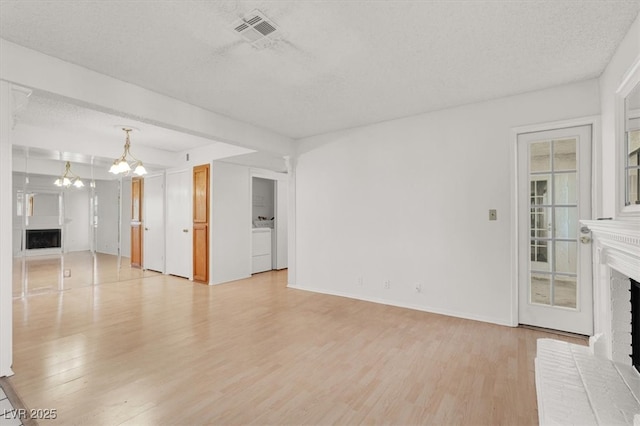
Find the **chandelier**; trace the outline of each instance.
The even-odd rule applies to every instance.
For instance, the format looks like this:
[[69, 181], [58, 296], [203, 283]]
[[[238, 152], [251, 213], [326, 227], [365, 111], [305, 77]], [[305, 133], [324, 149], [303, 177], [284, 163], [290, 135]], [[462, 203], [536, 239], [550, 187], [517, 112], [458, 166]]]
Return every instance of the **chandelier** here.
[[61, 177], [55, 180], [54, 184], [59, 187], [63, 187], [67, 188], [72, 185], [76, 187], [76, 188], [80, 188], [84, 186], [84, 184], [77, 175], [70, 171], [71, 166], [69, 161], [67, 161], [65, 166], [65, 170]]
[[147, 172], [142, 162], [133, 156], [130, 152], [130, 133], [133, 129], [127, 128], [122, 129], [126, 134], [126, 140], [122, 156], [116, 159], [110, 169], [109, 172], [116, 175], [121, 174], [129, 174], [133, 168], [133, 174], [141, 176], [147, 173]]

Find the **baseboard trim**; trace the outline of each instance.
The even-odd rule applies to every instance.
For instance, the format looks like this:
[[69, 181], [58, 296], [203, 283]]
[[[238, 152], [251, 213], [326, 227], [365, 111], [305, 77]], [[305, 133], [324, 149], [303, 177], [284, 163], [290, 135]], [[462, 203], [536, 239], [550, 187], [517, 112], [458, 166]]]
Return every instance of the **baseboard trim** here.
[[15, 410], [21, 410], [26, 416], [26, 418], [21, 418], [19, 419], [23, 426], [37, 426], [38, 424], [30, 415], [30, 411], [28, 408], [14, 389], [9, 381], [6, 377], [2, 377], [4, 378], [0, 378], [0, 386], [6, 395], [9, 401]]
[[469, 314], [452, 310], [440, 309], [428, 306], [416, 305], [384, 299], [353, 294], [345, 292], [334, 291], [312, 287], [288, 284], [288, 288], [312, 292], [322, 294], [347, 298], [369, 302], [414, 310], [453, 317], [505, 326], [513, 328], [514, 327], [509, 320], [504, 320], [496, 318]]

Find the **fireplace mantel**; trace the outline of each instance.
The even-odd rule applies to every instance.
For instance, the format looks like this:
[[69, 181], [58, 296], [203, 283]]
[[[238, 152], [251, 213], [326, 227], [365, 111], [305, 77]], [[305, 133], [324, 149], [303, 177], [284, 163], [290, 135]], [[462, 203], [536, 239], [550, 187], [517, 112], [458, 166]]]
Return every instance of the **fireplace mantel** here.
[[593, 284], [594, 306], [594, 334], [599, 337], [592, 342], [592, 348], [595, 353], [615, 361], [622, 360], [616, 353], [614, 357], [614, 341], [612, 303], [612, 285], [624, 281], [612, 279], [612, 271], [615, 270], [624, 275], [640, 282], [640, 221], [624, 220], [591, 220], [580, 222], [591, 231], [593, 242]]
[[640, 221], [602, 220], [589, 220], [580, 222], [588, 227], [592, 234], [595, 245], [595, 257], [594, 261], [601, 265], [606, 265], [640, 282]]

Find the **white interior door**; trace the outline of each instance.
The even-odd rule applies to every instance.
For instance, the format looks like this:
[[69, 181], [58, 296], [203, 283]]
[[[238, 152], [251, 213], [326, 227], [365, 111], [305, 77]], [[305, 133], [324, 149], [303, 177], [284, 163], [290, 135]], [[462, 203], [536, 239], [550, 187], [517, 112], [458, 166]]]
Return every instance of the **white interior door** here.
[[582, 234], [579, 220], [591, 219], [591, 126], [580, 126], [518, 135], [518, 193], [519, 323], [589, 335], [593, 333], [593, 296], [591, 270], [592, 260], [589, 230]]
[[143, 256], [143, 268], [160, 272], [164, 272], [164, 179], [164, 175], [157, 175], [144, 177], [144, 200], [143, 204], [144, 226], [143, 243], [144, 247]]
[[190, 169], [176, 172], [168, 172], [166, 177], [167, 195], [167, 217], [166, 236], [167, 240], [166, 255], [166, 273], [192, 279], [192, 202], [191, 198], [192, 188], [192, 173]]

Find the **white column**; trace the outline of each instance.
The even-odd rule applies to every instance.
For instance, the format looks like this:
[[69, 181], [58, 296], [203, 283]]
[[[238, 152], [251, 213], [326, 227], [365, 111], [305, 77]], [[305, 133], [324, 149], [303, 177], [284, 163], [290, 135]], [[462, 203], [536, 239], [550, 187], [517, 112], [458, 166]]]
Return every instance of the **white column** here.
[[284, 156], [287, 168], [288, 180], [288, 225], [288, 286], [295, 287], [297, 284], [296, 274], [297, 270], [296, 262], [297, 246], [296, 231], [297, 233], [296, 220], [296, 172], [297, 156]]
[[0, 239], [0, 377], [13, 375], [11, 368], [13, 361], [12, 354], [13, 350], [12, 321], [12, 183], [12, 147], [10, 137], [13, 123], [12, 94], [11, 84], [5, 81], [0, 81], [0, 231], [2, 235]]

